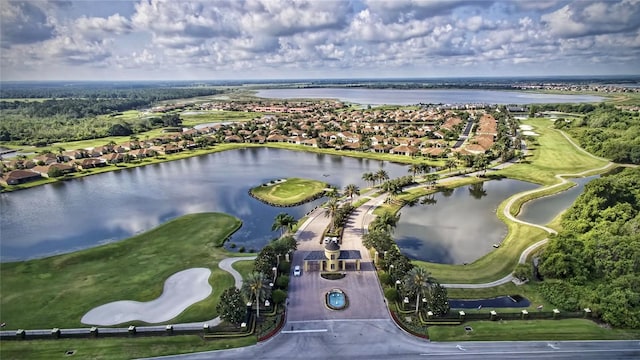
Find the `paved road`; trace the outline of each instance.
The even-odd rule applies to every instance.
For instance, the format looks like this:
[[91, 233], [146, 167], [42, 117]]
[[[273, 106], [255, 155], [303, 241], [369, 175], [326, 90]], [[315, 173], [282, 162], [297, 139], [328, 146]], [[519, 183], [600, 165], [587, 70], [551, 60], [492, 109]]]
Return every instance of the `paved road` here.
[[311, 321], [299, 325], [292, 331], [287, 328], [270, 340], [253, 346], [227, 350], [164, 357], [164, 359], [259, 359], [263, 360], [302, 359], [408, 359], [434, 358], [455, 359], [579, 359], [640, 359], [640, 341], [568, 341], [564, 342], [546, 341], [520, 342], [466, 342], [434, 343], [408, 336], [396, 327], [390, 319], [384, 320], [339, 320]]

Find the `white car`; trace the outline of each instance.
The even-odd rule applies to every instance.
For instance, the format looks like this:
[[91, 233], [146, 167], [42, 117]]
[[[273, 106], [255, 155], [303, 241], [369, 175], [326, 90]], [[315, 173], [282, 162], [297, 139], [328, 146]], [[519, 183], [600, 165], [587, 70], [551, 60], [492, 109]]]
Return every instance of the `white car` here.
[[301, 269], [299, 265], [296, 265], [294, 268], [293, 275], [296, 276], [296, 277], [301, 275]]

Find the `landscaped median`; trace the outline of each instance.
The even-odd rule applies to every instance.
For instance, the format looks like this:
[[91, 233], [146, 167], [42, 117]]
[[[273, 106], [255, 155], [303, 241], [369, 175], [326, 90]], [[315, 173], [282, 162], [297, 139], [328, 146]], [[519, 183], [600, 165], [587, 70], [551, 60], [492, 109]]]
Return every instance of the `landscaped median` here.
[[249, 190], [249, 194], [253, 197], [269, 205], [283, 207], [296, 206], [311, 201], [324, 196], [328, 184], [317, 180], [297, 178], [285, 178], [281, 179], [276, 179], [253, 188]]

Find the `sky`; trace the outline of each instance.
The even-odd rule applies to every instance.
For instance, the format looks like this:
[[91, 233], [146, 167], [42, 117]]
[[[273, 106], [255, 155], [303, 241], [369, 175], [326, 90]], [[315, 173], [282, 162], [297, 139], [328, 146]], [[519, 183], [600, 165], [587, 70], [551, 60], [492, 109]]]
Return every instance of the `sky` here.
[[476, 77], [640, 74], [640, 0], [574, 1], [550, 0], [495, 1], [481, 0], [305, 0], [194, 0], [24, 1], [0, 0], [0, 79], [5, 81], [26, 80], [204, 80]]

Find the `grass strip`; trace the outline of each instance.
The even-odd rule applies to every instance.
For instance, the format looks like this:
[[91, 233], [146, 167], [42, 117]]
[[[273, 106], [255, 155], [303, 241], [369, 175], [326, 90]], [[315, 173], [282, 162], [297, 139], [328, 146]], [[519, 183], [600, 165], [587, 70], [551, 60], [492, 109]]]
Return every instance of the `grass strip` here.
[[[640, 330], [612, 329], [601, 326], [590, 320], [584, 319], [564, 319], [562, 320], [532, 320], [490, 321], [472, 321], [454, 326], [430, 326], [428, 330], [429, 338], [433, 341], [523, 341], [552, 340], [556, 341], [565, 340], [611, 340], [634, 339], [640, 338]], [[469, 326], [474, 330], [469, 332], [464, 330]]]
[[[214, 292], [208, 298], [191, 306], [170, 323], [208, 320], [216, 317], [215, 306], [223, 289], [234, 285], [232, 276], [218, 268], [217, 263], [228, 256], [238, 256], [220, 247], [227, 238], [241, 226], [241, 220], [229, 215], [218, 213], [189, 214], [175, 219], [149, 231], [125, 240], [73, 253], [29, 261], [0, 264], [1, 278], [0, 316], [8, 329], [35, 329], [84, 327], [80, 320], [84, 314], [95, 307], [114, 301], [122, 300], [149, 301], [157, 298], [162, 293], [165, 280], [176, 272], [195, 267], [204, 267], [212, 270], [209, 280]], [[143, 325], [133, 321], [133, 325]]]
[[68, 357], [66, 351], [76, 351], [70, 358], [75, 359], [124, 359], [153, 357], [224, 349], [248, 346], [256, 343], [256, 336], [248, 336], [240, 338], [226, 339], [204, 340], [198, 335], [180, 335], [178, 336], [126, 338], [73, 339], [11, 341], [3, 341], [0, 350], [0, 357], [4, 360], [21, 359], [45, 360]]

